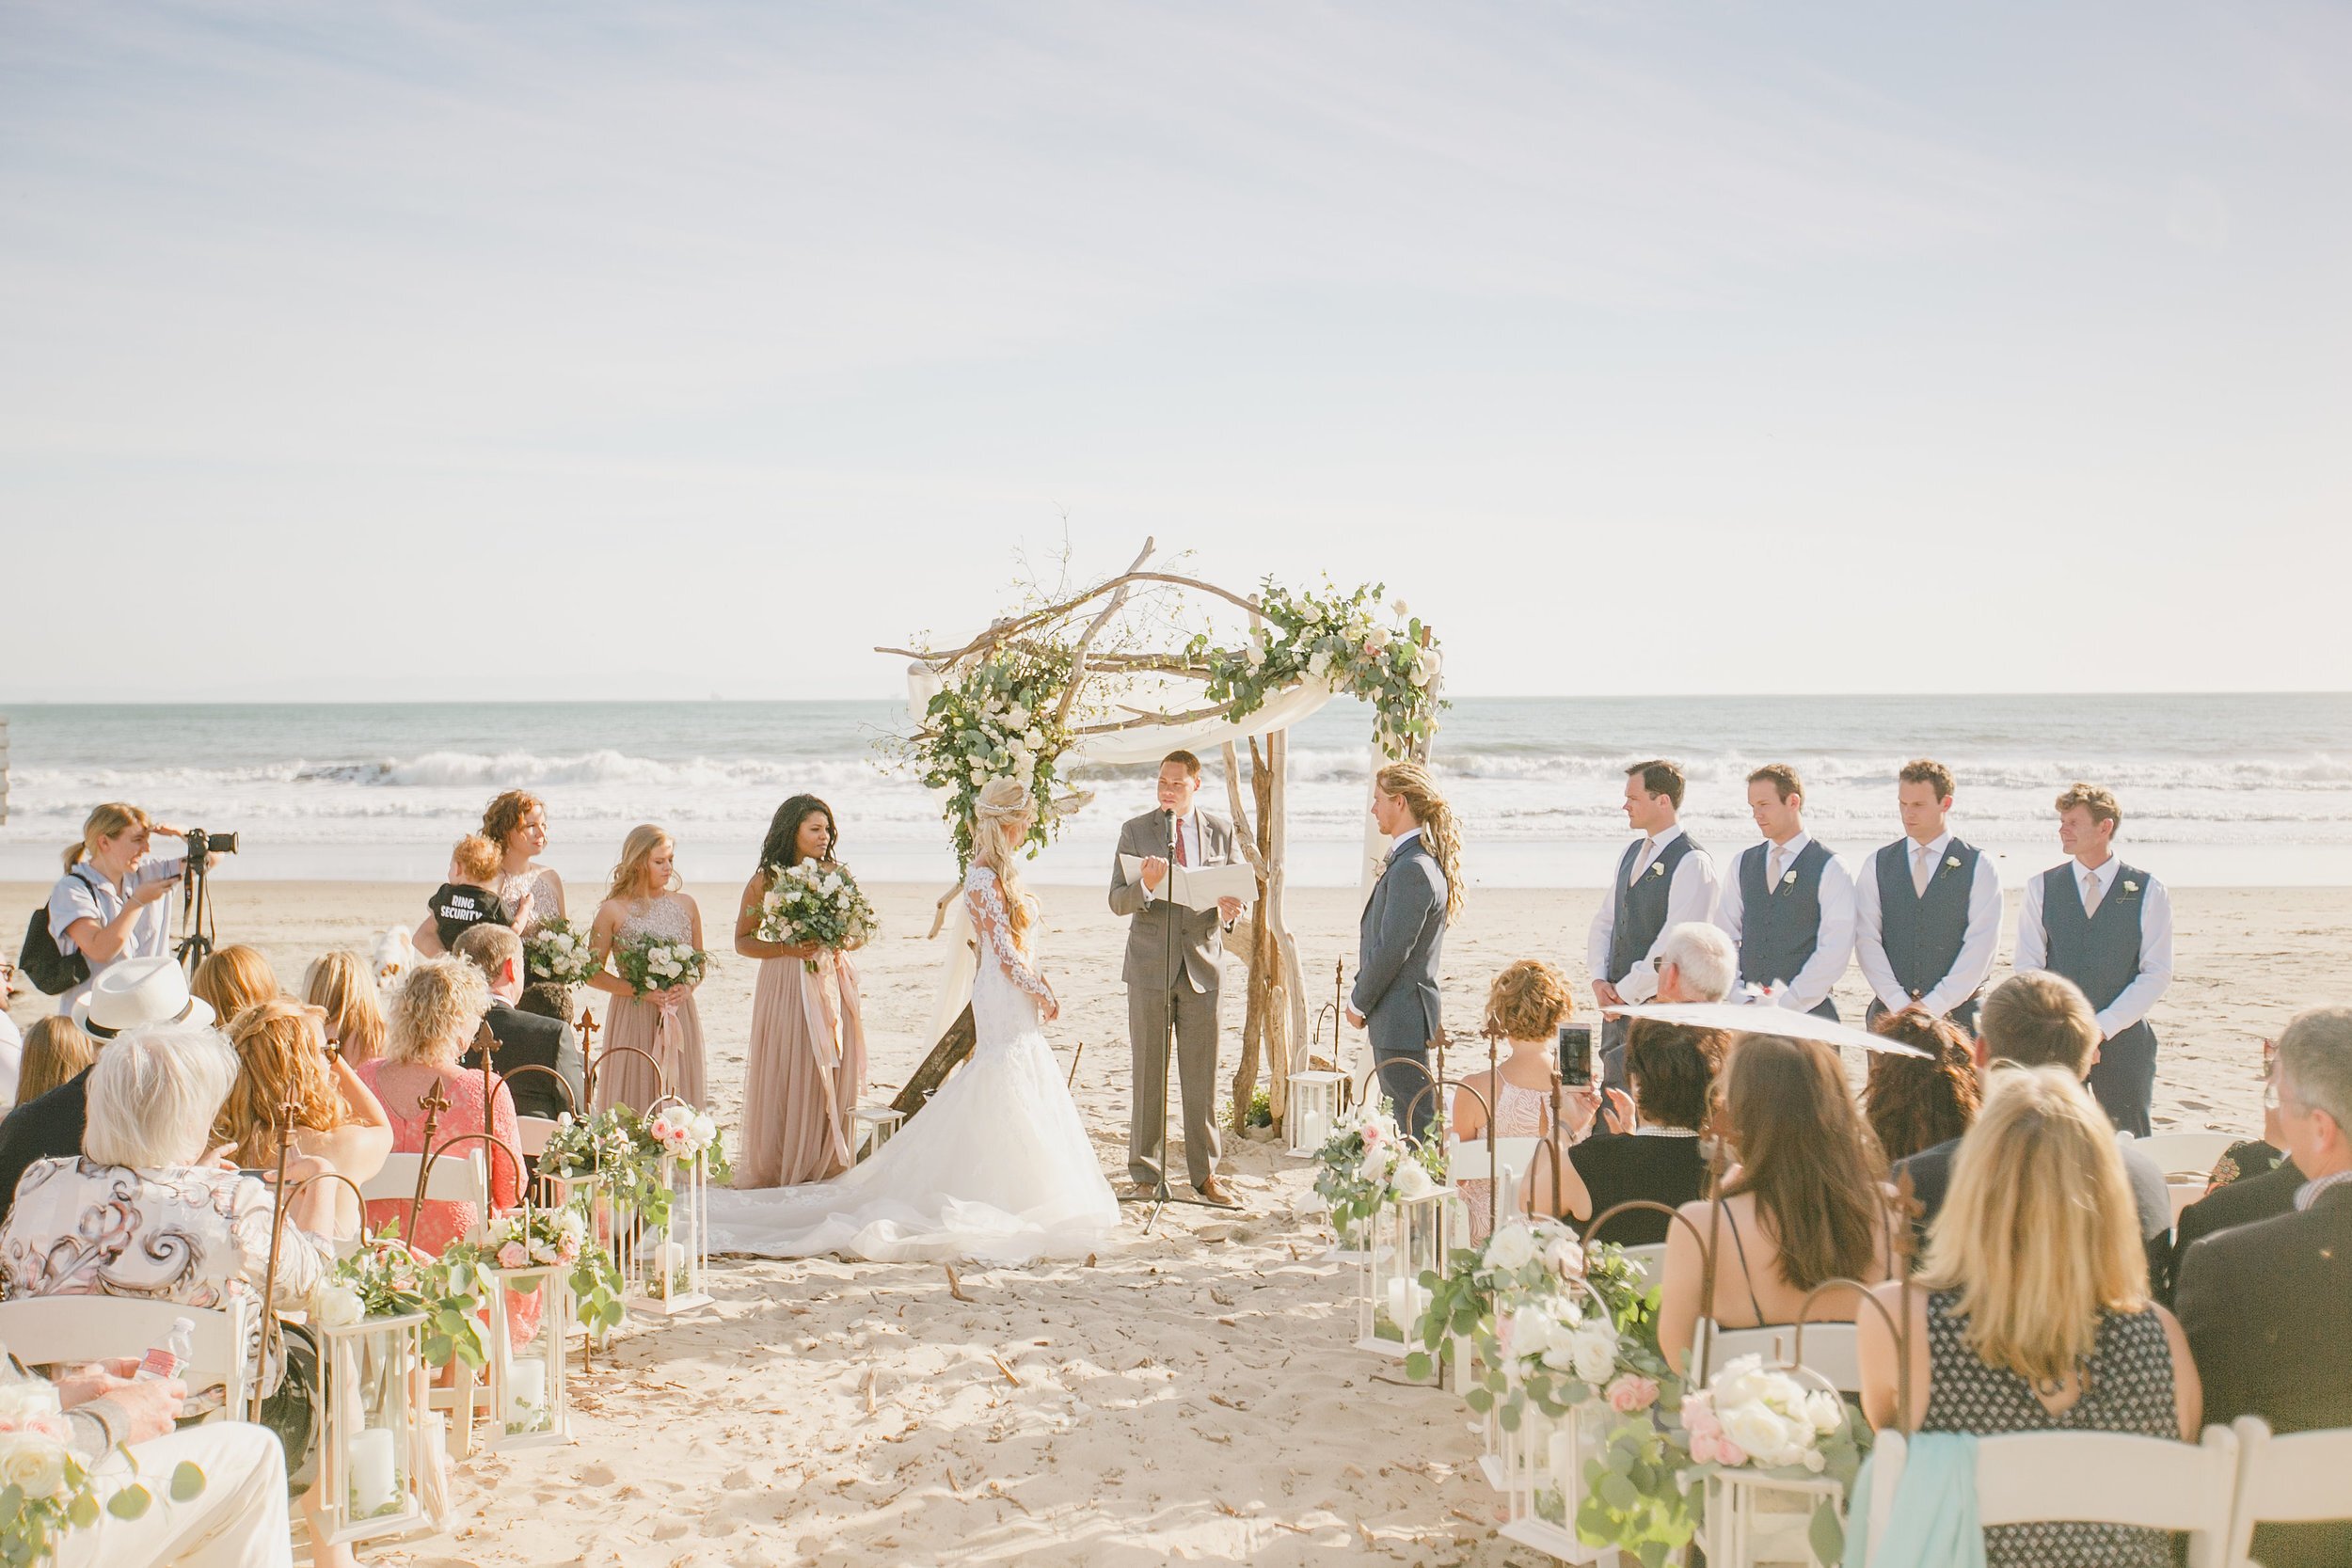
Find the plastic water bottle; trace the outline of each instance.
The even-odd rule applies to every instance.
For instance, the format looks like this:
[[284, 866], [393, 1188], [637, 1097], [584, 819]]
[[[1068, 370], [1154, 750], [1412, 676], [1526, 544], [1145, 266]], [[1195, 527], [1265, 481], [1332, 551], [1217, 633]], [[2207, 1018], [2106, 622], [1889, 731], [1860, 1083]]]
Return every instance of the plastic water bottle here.
[[159, 1380], [178, 1377], [192, 1359], [195, 1324], [191, 1318], [176, 1318], [164, 1345], [151, 1347], [143, 1357], [135, 1377], [136, 1381]]

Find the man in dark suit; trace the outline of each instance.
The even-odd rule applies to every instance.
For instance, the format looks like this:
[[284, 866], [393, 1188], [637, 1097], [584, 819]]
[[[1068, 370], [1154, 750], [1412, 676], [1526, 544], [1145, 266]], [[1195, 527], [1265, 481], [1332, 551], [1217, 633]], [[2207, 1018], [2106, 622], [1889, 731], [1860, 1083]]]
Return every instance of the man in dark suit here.
[[[1237, 863], [1234, 828], [1227, 818], [1198, 806], [1202, 767], [1195, 753], [1179, 750], [1163, 758], [1156, 784], [1157, 809], [1129, 819], [1121, 828], [1107, 895], [1112, 912], [1131, 919], [1122, 969], [1129, 1000], [1132, 1096], [1128, 1169], [1138, 1195], [1159, 1190], [1166, 1140], [1166, 1081], [1172, 1034], [1189, 1180], [1201, 1201], [1219, 1208], [1239, 1206], [1215, 1169], [1222, 1147], [1215, 1121], [1222, 937], [1242, 911], [1238, 899], [1223, 898], [1216, 909], [1190, 910], [1167, 897], [1171, 866], [1193, 868]], [[1137, 861], [1136, 876], [1127, 874], [1128, 860]]]
[[[121, 1034], [145, 1024], [189, 1021], [210, 1026], [215, 1020], [211, 1006], [191, 995], [178, 962], [167, 956], [122, 959], [103, 969], [72, 1008], [75, 1021], [91, 1036], [100, 1050]], [[0, 1123], [0, 1220], [5, 1220], [24, 1170], [39, 1160], [80, 1155], [87, 1122], [87, 1068], [58, 1086], [13, 1109]]]
[[1452, 822], [1425, 769], [1415, 764], [1400, 763], [1384, 768], [1377, 776], [1374, 807], [1375, 821], [1393, 843], [1359, 920], [1359, 966], [1345, 1016], [1351, 1025], [1367, 1030], [1383, 1090], [1406, 1132], [1435, 1128], [1442, 1111], [1442, 1092], [1433, 1087], [1427, 1047], [1440, 1030], [1439, 961], [1452, 900], [1448, 874], [1425, 836], [1434, 826], [1451, 835]]
[[[2277, 1060], [2280, 1133], [2295, 1168], [2305, 1176], [2288, 1213], [2208, 1235], [2189, 1249], [2181, 1265], [2176, 1311], [2200, 1371], [2207, 1423], [2227, 1423], [2245, 1414], [2260, 1417], [2278, 1433], [2352, 1426], [2352, 1007], [2306, 1011], [2292, 1021], [2279, 1040]], [[2251, 1555], [2268, 1568], [2311, 1568], [2352, 1562], [2352, 1522], [2257, 1527]], [[2340, 1504], [2352, 1521], [2352, 1494]]]
[[[522, 1011], [514, 1005], [523, 989], [527, 968], [521, 941], [510, 927], [485, 923], [478, 924], [460, 937], [453, 952], [479, 970], [488, 982], [494, 999], [485, 1021], [496, 1042], [491, 1067], [507, 1079], [517, 1114], [551, 1120], [566, 1110], [583, 1111], [586, 1103], [583, 1056], [576, 1030], [568, 1022]], [[478, 1048], [462, 1057], [462, 1066], [478, 1071], [482, 1064]], [[561, 1076], [570, 1097], [545, 1071], [518, 1072], [527, 1066], [550, 1069]]]

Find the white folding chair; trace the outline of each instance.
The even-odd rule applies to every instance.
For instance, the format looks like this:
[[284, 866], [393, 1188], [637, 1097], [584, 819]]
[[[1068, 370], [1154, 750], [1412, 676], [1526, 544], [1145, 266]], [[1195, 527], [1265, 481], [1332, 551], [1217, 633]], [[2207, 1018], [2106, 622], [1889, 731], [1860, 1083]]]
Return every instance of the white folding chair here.
[[1446, 1165], [1449, 1180], [1457, 1187], [1464, 1180], [1493, 1180], [1497, 1211], [1523, 1210], [1522, 1186], [1543, 1140], [1535, 1137], [1497, 1138], [1491, 1162], [1486, 1143], [1482, 1136], [1463, 1141], [1449, 1141], [1446, 1148]]
[[[427, 1201], [471, 1202], [486, 1223], [489, 1208], [486, 1153], [480, 1144], [443, 1154], [433, 1163], [424, 1196]], [[395, 1152], [387, 1156], [384, 1166], [361, 1185], [366, 1201], [393, 1201], [405, 1205], [415, 1198], [422, 1154]]]
[[[2114, 1433], [2039, 1432], [1979, 1437], [1977, 1445], [1978, 1513], [1983, 1527], [2049, 1522], [2090, 1522], [2188, 1532], [2188, 1568], [2223, 1568], [2238, 1465], [2238, 1435], [2218, 1426], [2206, 1428], [2201, 1444]], [[1872, 1464], [1870, 1568], [1901, 1568], [1884, 1549], [1886, 1521], [1905, 1464], [1907, 1449], [1903, 1433], [1879, 1433]]]
[[208, 1414], [206, 1418], [243, 1419], [250, 1404], [251, 1386], [246, 1375], [246, 1357], [257, 1302], [239, 1296], [223, 1308], [205, 1308], [138, 1297], [61, 1294], [0, 1301], [0, 1343], [25, 1364], [81, 1363], [142, 1356], [149, 1348], [166, 1344], [176, 1320], [186, 1317], [194, 1325], [194, 1350], [181, 1378], [192, 1394], [218, 1386], [227, 1391], [223, 1411]]
[[2352, 1429], [2333, 1429], [2278, 1435], [2259, 1417], [2241, 1417], [2233, 1426], [2240, 1449], [2226, 1560], [2229, 1568], [2260, 1568], [2249, 1553], [2254, 1529], [2262, 1523], [2312, 1523], [2352, 1520]]
[[2169, 1132], [2132, 1140], [2131, 1146], [2153, 1161], [2168, 1178], [2196, 1179], [2201, 1192], [2218, 1160], [2238, 1138], [2218, 1132]]
[[558, 1125], [554, 1120], [532, 1116], [518, 1116], [516, 1119], [517, 1138], [521, 1152], [528, 1158], [535, 1158], [544, 1152]]
[[[1703, 1353], [1711, 1376], [1731, 1361], [1746, 1354], [1759, 1354], [1768, 1366], [1781, 1364], [1797, 1346], [1797, 1327], [1791, 1324], [1725, 1330], [1706, 1318], [1697, 1322], [1690, 1365], [1695, 1368]], [[1802, 1365], [1818, 1373], [1840, 1393], [1860, 1392], [1857, 1329], [1852, 1323], [1817, 1320], [1804, 1326]]]

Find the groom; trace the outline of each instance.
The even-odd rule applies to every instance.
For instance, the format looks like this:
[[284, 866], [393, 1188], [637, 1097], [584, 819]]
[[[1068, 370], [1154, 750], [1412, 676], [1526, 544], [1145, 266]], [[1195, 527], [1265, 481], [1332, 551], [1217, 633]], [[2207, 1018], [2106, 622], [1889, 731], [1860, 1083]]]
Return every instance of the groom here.
[[[1165, 1132], [1166, 1076], [1171, 1029], [1174, 1036], [1189, 1180], [1199, 1196], [1213, 1207], [1236, 1208], [1240, 1205], [1215, 1172], [1220, 1146], [1215, 1120], [1220, 942], [1242, 910], [1238, 899], [1223, 898], [1215, 911], [1173, 907], [1165, 895], [1169, 867], [1229, 864], [1238, 860], [1231, 821], [1197, 807], [1202, 767], [1196, 754], [1177, 750], [1162, 760], [1157, 782], [1158, 809], [1130, 819], [1121, 827], [1108, 894], [1112, 912], [1132, 918], [1122, 971], [1129, 996], [1133, 1095], [1128, 1167], [1131, 1180], [1146, 1194], [1159, 1187]], [[1120, 855], [1140, 859], [1138, 876], [1130, 880]]]

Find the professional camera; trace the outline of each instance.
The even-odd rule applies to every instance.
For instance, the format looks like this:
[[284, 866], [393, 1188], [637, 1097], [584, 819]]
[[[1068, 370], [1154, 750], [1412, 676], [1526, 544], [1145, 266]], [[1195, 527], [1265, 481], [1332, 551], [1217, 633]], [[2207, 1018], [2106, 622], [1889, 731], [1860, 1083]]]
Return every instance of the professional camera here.
[[238, 834], [234, 832], [208, 832], [205, 829], [189, 830], [184, 835], [190, 860], [199, 864], [207, 854], [234, 854], [238, 852]]

